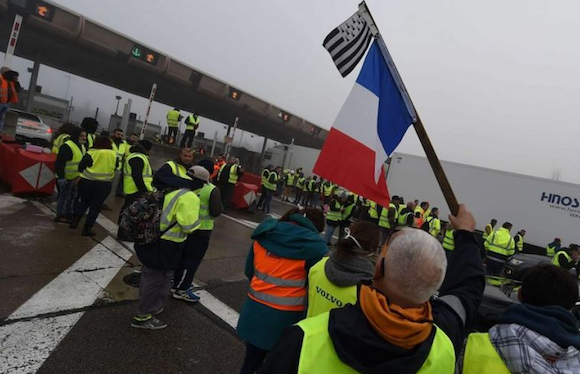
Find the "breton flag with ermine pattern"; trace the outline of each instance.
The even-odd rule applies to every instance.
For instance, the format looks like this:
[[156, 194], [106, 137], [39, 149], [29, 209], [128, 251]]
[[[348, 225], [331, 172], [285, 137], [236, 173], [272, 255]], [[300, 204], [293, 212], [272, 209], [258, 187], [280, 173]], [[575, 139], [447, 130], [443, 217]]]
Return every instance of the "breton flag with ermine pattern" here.
[[357, 12], [333, 30], [325, 39], [323, 43], [324, 48], [329, 52], [340, 73], [344, 77], [353, 70], [364, 55], [372, 39], [372, 34], [369, 26], [363, 17]]

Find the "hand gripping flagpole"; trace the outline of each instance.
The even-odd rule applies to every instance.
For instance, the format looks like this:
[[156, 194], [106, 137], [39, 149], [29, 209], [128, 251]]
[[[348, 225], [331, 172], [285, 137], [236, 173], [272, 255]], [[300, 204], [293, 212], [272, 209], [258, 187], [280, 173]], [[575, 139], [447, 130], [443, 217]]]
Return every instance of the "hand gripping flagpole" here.
[[413, 120], [413, 125], [428, 159], [443, 194], [452, 214], [457, 215], [459, 206], [458, 202], [427, 133], [409, 95], [399, 74], [391, 56], [383, 39], [365, 2], [364, 1], [359, 4], [359, 12], [369, 25], [372, 33], [378, 43], [382, 55], [398, 87], [409, 113]]

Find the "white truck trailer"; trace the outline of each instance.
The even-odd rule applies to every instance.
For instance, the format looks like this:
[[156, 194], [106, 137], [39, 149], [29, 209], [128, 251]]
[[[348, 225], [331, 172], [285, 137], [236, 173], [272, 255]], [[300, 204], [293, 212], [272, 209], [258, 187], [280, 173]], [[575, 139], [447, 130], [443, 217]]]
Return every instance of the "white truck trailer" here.
[[[483, 230], [493, 217], [498, 220], [497, 228], [507, 221], [513, 223], [512, 236], [521, 229], [526, 230], [524, 242], [543, 248], [556, 237], [562, 238], [562, 244], [566, 246], [572, 243], [580, 244], [580, 185], [462, 164], [442, 161], [442, 165], [459, 202], [465, 203], [475, 216], [478, 230]], [[387, 183], [390, 194], [403, 196], [406, 202], [411, 200], [428, 201], [431, 207], [439, 207], [441, 219], [447, 220], [449, 210], [427, 158], [395, 152], [391, 158], [387, 173]]]

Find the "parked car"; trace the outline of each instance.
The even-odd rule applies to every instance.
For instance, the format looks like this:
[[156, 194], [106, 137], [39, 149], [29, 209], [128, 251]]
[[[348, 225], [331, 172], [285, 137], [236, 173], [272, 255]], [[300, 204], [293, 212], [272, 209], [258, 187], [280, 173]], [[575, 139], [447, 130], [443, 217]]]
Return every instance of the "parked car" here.
[[18, 115], [18, 118], [16, 132], [16, 139], [21, 142], [29, 142], [32, 144], [42, 146], [49, 146], [52, 140], [53, 133], [52, 128], [44, 123], [40, 117], [34, 114], [15, 109], [9, 109], [9, 111]]
[[504, 275], [508, 278], [516, 280], [521, 281], [527, 270], [534, 266], [545, 263], [550, 264], [552, 259], [549, 257], [541, 255], [533, 254], [519, 253], [521, 254], [516, 254], [509, 258], [503, 270]]

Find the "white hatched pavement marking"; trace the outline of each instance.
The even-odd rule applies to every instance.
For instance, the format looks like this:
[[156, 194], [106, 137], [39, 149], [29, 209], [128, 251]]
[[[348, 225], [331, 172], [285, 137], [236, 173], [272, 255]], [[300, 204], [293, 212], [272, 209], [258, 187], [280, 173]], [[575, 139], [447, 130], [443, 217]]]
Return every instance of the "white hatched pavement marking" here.
[[13, 320], [23, 318], [32, 318], [32, 320], [17, 322], [0, 327], [0, 351], [3, 357], [0, 361], [0, 373], [35, 373], [82, 316], [85, 312], [80, 312], [46, 318], [33, 318], [43, 314], [68, 311], [91, 306], [98, 298], [104, 294], [104, 289], [132, 255], [129, 251], [110, 237], [107, 237], [23, 304], [6, 319]]

